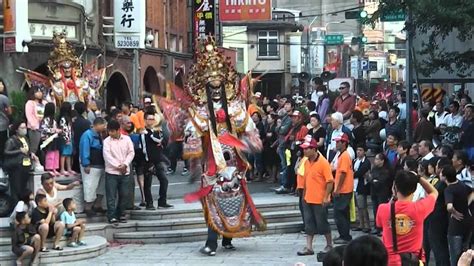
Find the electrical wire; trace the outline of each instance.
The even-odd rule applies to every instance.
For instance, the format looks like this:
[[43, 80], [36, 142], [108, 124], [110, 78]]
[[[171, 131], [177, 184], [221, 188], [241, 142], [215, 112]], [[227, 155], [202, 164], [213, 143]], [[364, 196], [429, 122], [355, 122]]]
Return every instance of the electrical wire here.
[[[332, 11], [330, 12], [314, 14], [298, 16], [295, 16], [295, 19], [306, 18], [310, 18], [320, 16], [330, 15], [337, 14], [349, 11], [360, 10], [364, 8], [366, 6], [355, 6], [353, 7], [349, 7], [345, 9]], [[271, 20], [285, 20], [290, 19], [287, 17], [276, 17]]]
[[[308, 43], [310, 44], [305, 43], [301, 43], [281, 42], [268, 42], [265, 44], [269, 45], [276, 44], [282, 46], [291, 46], [295, 45], [302, 46], [311, 46], [320, 45], [322, 44]], [[257, 41], [251, 41], [231, 40], [225, 40], [224, 43], [231, 44], [244, 44], [253, 45], [257, 45], [260, 43]], [[364, 43], [365, 45], [376, 44], [404, 44], [407, 42], [401, 41], [399, 42], [370, 42]], [[326, 46], [338, 46], [336, 45], [329, 45], [323, 44]], [[352, 37], [355, 38], [357, 37]]]

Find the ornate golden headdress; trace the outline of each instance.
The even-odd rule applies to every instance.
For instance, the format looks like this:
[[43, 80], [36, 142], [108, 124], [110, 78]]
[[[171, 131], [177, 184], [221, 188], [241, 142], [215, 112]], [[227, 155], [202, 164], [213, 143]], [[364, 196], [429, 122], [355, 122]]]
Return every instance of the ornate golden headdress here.
[[203, 104], [207, 102], [206, 87], [207, 84], [212, 81], [219, 80], [225, 88], [227, 100], [232, 100], [238, 96], [239, 92], [239, 87], [237, 81], [238, 77], [236, 72], [228, 59], [226, 59], [222, 52], [219, 51], [216, 45], [214, 37], [208, 37], [206, 40], [200, 41], [197, 46], [197, 62], [192, 66], [188, 77], [188, 81], [185, 87], [187, 91], [199, 104]]
[[81, 75], [82, 66], [80, 61], [75, 52], [75, 50], [72, 46], [66, 39], [66, 34], [63, 30], [63, 32], [55, 32], [53, 36], [53, 40], [54, 48], [52, 52], [50, 53], [50, 57], [48, 61], [48, 67], [53, 75], [59, 73], [61, 66], [74, 68], [77, 76]]

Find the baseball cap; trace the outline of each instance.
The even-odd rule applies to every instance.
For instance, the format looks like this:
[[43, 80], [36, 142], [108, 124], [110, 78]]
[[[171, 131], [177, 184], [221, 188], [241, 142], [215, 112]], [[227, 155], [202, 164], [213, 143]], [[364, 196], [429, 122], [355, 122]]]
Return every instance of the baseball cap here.
[[341, 141], [344, 142], [349, 143], [349, 136], [348, 138], [347, 134], [344, 134], [340, 136], [335, 138], [336, 143], [337, 142]]
[[308, 137], [305, 137], [305, 139], [304, 143], [299, 146], [303, 149], [312, 148], [317, 148], [318, 146], [316, 140], [314, 138], [310, 137], [306, 136]]
[[254, 94], [256, 98], [260, 98], [261, 96], [261, 92], [257, 92]]
[[144, 103], [151, 103], [152, 102], [151, 98], [147, 97], [145, 98], [144, 99]]

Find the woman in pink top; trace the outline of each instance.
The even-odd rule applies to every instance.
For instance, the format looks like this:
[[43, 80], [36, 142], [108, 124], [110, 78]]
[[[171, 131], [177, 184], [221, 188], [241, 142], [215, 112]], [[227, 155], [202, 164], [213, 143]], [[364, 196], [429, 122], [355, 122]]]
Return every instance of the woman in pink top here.
[[43, 99], [43, 87], [33, 86], [30, 91], [30, 97], [25, 106], [25, 114], [27, 121], [28, 135], [30, 142], [30, 151], [35, 154], [38, 150], [41, 137], [40, 126], [42, 120], [44, 115], [44, 110], [46, 102]]

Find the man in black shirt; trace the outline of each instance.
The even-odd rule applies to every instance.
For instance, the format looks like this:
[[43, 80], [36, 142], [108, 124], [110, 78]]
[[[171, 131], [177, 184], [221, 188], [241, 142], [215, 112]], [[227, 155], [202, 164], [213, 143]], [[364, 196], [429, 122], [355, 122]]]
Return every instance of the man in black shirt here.
[[160, 183], [158, 207], [167, 208], [174, 207], [166, 202], [167, 196], [168, 180], [165, 174], [164, 168], [162, 164], [166, 159], [163, 153], [166, 141], [161, 131], [154, 128], [157, 124], [154, 112], [147, 111], [144, 116], [145, 122], [145, 129], [141, 137], [141, 145], [146, 162], [145, 170], [144, 191], [147, 210], [155, 210], [151, 191], [153, 172], [153, 170]]
[[445, 201], [447, 210], [449, 214], [448, 237], [448, 241], [451, 265], [452, 266], [456, 266], [459, 258], [463, 251], [467, 250], [472, 232], [472, 218], [469, 212], [468, 200], [472, 192], [471, 188], [465, 185], [456, 178], [456, 170], [451, 166], [447, 166], [443, 168], [441, 178], [447, 182], [448, 186], [445, 190]]
[[366, 140], [366, 136], [365, 129], [362, 123], [364, 118], [363, 113], [357, 110], [352, 111], [351, 123], [355, 126], [352, 130], [353, 137], [354, 143], [351, 144], [355, 147], [363, 145], [365, 145]]
[[73, 170], [80, 173], [79, 152], [79, 147], [80, 139], [83, 133], [87, 130], [91, 128], [91, 122], [84, 117], [86, 112], [86, 105], [82, 102], [76, 102], [73, 109], [77, 111], [77, 115], [74, 120], [72, 125], [73, 137], [74, 152], [73, 159]]
[[[427, 221], [428, 238], [426, 242], [427, 242], [433, 252], [434, 257], [437, 265], [449, 265], [449, 257], [447, 233], [448, 229], [448, 214], [446, 208], [444, 193], [447, 186], [446, 182], [438, 181], [434, 185], [438, 192], [438, 195], [433, 212], [428, 216]], [[447, 158], [437, 158], [435, 157], [429, 160], [429, 165], [435, 166], [435, 179], [440, 176], [443, 168], [451, 165], [451, 161]], [[429, 254], [426, 254], [427, 260], [426, 266], [428, 265], [429, 259], [428, 261]]]

